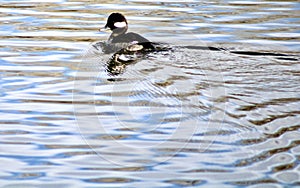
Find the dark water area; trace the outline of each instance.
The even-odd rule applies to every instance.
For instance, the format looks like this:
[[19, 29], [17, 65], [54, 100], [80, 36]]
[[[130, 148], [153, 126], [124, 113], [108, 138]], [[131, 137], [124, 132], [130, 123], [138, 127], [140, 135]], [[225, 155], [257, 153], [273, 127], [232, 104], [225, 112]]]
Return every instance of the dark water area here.
[[[299, 18], [300, 5], [299, 1], [185, 1], [167, 0], [158, 2], [146, 0], [101, 1], [55, 0], [38, 1], [34, 0], [15, 1], [5, 0], [0, 2], [0, 92], [0, 187], [246, 187], [257, 188], [300, 187], [300, 47]], [[113, 54], [104, 54], [92, 47], [94, 43], [107, 40], [109, 33], [99, 32], [99, 28], [105, 25], [107, 16], [113, 12], [122, 12], [128, 19], [130, 31], [139, 33], [152, 41], [166, 43], [172, 50], [150, 53], [134, 62], [126, 64], [108, 64]], [[117, 70], [119, 74], [111, 74], [108, 70]]]

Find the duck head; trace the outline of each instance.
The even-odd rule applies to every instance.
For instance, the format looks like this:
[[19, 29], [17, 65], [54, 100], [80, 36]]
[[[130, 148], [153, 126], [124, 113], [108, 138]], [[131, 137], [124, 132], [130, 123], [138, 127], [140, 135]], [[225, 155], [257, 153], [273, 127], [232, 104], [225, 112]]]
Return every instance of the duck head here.
[[115, 36], [126, 33], [126, 32], [128, 29], [128, 24], [126, 19], [122, 14], [118, 13], [111, 13], [107, 20], [106, 26], [105, 24], [104, 28], [101, 28], [100, 31], [107, 30], [109, 30], [108, 29], [112, 31], [114, 36]]

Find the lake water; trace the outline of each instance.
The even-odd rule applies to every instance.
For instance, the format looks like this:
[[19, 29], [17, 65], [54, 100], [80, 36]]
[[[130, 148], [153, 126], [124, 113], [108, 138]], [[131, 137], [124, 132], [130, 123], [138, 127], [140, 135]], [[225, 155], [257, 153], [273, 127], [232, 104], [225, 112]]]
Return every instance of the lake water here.
[[[0, 178], [0, 187], [194, 187], [300, 187], [300, 32], [300, 2], [295, 0], [285, 1], [226, 1], [166, 0], [158, 2], [146, 0], [103, 1], [71, 0], [2, 0], [0, 4], [0, 68], [1, 72], [0, 113]], [[110, 74], [111, 67], [108, 62], [113, 54], [103, 54], [92, 48], [93, 43], [106, 40], [110, 34], [97, 31], [105, 24], [107, 16], [112, 12], [121, 12], [127, 16], [130, 30], [141, 34], [152, 41], [168, 43], [172, 50], [149, 54], [135, 63], [113, 67], [118, 73]]]

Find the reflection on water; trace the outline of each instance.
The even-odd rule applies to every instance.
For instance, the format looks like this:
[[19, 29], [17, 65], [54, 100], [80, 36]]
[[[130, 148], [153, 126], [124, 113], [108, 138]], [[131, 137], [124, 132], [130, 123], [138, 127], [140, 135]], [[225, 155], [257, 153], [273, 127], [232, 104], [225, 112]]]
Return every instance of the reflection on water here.
[[[0, 104], [1, 129], [0, 134], [1, 187], [161, 187], [188, 186], [235, 187], [239, 186], [262, 187], [300, 186], [299, 160], [300, 152], [299, 118], [300, 92], [299, 79], [299, 17], [297, 17], [300, 5], [297, 1], [224, 1], [200, 2], [192, 0], [186, 1], [166, 1], [154, 2], [146, 0], [106, 1], [73, 1], [51, 0], [40, 2], [32, 0], [3, 1], [0, 6], [0, 67], [1, 71]], [[108, 34], [96, 32], [105, 23], [107, 15], [114, 11], [121, 11], [128, 17], [130, 30], [135, 31], [154, 41], [168, 42], [173, 50], [150, 54], [122, 67], [122, 74], [112, 75], [107, 72], [107, 63], [112, 55], [104, 55], [92, 49], [91, 42], [107, 40]]]

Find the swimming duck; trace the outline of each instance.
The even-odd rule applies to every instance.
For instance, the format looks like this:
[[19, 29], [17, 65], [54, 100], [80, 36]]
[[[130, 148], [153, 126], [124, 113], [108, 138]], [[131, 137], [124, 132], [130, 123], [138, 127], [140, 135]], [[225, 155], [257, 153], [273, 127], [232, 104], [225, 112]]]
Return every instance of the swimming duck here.
[[96, 44], [101, 47], [102, 51], [105, 53], [111, 53], [116, 52], [123, 49], [123, 53], [127, 52], [146, 51], [153, 50], [154, 48], [152, 44], [149, 40], [138, 34], [133, 32], [127, 32], [128, 28], [128, 23], [125, 17], [125, 16], [120, 13], [113, 13], [108, 17], [106, 25], [102, 28], [100, 28], [100, 31], [112, 30], [112, 33], [106, 42], [100, 42]]

